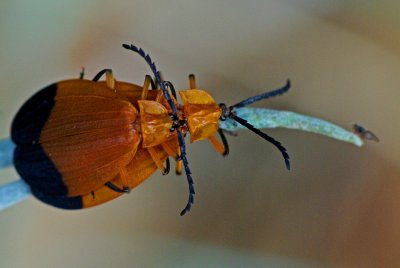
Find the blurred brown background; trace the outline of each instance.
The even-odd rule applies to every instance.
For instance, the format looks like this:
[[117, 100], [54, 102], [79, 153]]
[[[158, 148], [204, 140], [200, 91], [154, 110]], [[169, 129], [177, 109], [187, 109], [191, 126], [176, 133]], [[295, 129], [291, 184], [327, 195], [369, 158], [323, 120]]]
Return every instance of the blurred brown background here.
[[[8, 137], [10, 123], [19, 106], [37, 90], [55, 81], [78, 76], [82, 66], [86, 67], [87, 78], [91, 78], [102, 68], [112, 68], [117, 79], [141, 83], [149, 69], [139, 57], [120, 48], [122, 43], [133, 42], [149, 52], [167, 79], [173, 81], [176, 88], [187, 88], [187, 74], [196, 73], [199, 87], [209, 90], [218, 102], [231, 103], [284, 84], [286, 78], [291, 78], [293, 86], [291, 93], [258, 105], [265, 107], [290, 110], [323, 118], [348, 128], [355, 122], [364, 124], [380, 137], [381, 143], [369, 143], [361, 148], [312, 134], [281, 129], [267, 131], [288, 148], [293, 166], [290, 172], [286, 171], [281, 157], [275, 148], [251, 133], [241, 132], [239, 137], [228, 137], [231, 147], [231, 155], [223, 160], [208, 143], [191, 144], [187, 150], [197, 192], [195, 205], [189, 215], [180, 218], [179, 212], [186, 202], [187, 186], [185, 177], [155, 175], [130, 194], [105, 205], [83, 211], [61, 211], [31, 199], [0, 213], [0, 267], [296, 267], [400, 267], [400, 148], [399, 144], [400, 56], [400, 1], [325, 0], [227, 1], [143, 1], [49, 1], [1, 0], [0, 5], [0, 107], [1, 137]], [[0, 172], [3, 182], [17, 178], [15, 172], [11, 169]]]

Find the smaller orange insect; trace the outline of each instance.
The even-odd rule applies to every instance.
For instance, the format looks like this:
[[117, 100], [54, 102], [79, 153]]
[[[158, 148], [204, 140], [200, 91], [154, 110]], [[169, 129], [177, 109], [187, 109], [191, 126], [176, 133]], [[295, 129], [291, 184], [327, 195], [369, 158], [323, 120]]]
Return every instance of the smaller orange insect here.
[[[143, 86], [114, 80], [111, 69], [104, 69], [91, 80], [79, 79], [74, 79], [57, 82], [39, 91], [20, 108], [12, 123], [11, 136], [16, 146], [14, 154], [14, 164], [18, 173], [30, 186], [33, 194], [45, 203], [64, 209], [79, 209], [95, 206], [111, 200], [131, 190], [159, 169], [165, 174], [169, 171], [169, 157], [177, 158], [177, 173], [181, 173], [182, 164], [188, 181], [189, 193], [187, 204], [180, 214], [183, 215], [190, 210], [194, 200], [194, 193], [193, 181], [186, 156], [184, 137], [189, 132], [191, 142], [208, 139], [219, 153], [226, 156], [229, 150], [227, 141], [219, 125], [220, 120], [232, 119], [259, 135], [276, 146], [284, 158], [286, 166], [290, 168], [289, 155], [280, 143], [235, 114], [235, 109], [245, 106], [257, 101], [285, 93], [290, 89], [290, 81], [283, 87], [242, 101], [232, 106], [217, 104], [207, 92], [196, 88], [194, 75], [189, 75], [190, 89], [179, 91], [183, 104], [179, 104], [176, 99], [176, 92], [171, 82], [162, 80], [160, 74], [150, 56], [136, 46], [123, 44], [124, 48], [134, 51], [144, 58], [149, 65], [155, 77], [155, 82], [147, 75]], [[220, 133], [222, 144], [215, 138], [216, 133]], [[98, 81], [105, 73], [106, 82]]]

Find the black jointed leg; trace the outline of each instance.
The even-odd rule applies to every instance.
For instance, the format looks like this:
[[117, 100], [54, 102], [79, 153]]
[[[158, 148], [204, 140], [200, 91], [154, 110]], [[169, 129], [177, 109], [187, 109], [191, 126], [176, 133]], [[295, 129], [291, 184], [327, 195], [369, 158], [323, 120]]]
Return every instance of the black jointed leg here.
[[[175, 105], [162, 79], [161, 78], [160, 73], [157, 69], [155, 64], [152, 60], [148, 53], [147, 55], [144, 50], [133, 45], [123, 44], [122, 46], [126, 49], [131, 50], [137, 53], [144, 58], [147, 63], [150, 67], [153, 73], [157, 83], [158, 83], [162, 91], [164, 96], [169, 104], [175, 118], [178, 118], [177, 110]], [[195, 193], [193, 185], [193, 180], [191, 176], [191, 173], [186, 156], [185, 143], [182, 134], [178, 127], [174, 130], [177, 132], [179, 145], [181, 152], [180, 156], [183, 162], [188, 183], [189, 187], [189, 197], [186, 205], [184, 209], [182, 210], [181, 215], [183, 215], [190, 210], [191, 206], [194, 201], [194, 195]]]
[[79, 79], [84, 79], [85, 73], [85, 69], [86, 68], [82, 67], [81, 72], [79, 74]]
[[157, 89], [157, 87], [153, 79], [150, 75], [146, 75], [146, 78], [150, 81], [151, 89], [153, 90]]
[[224, 146], [224, 149], [223, 156], [227, 156], [229, 153], [229, 147], [228, 142], [225, 135], [223, 130], [219, 128], [218, 131], [219, 134], [222, 142]]
[[189, 85], [190, 89], [195, 89], [196, 87], [195, 75], [193, 74], [189, 74]]
[[164, 81], [165, 86], [171, 91], [171, 93], [175, 99], [176, 101], [177, 97], [175, 89], [173, 85], [170, 81]]
[[112, 69], [104, 69], [102, 70], [97, 74], [95, 76], [92, 80], [93, 81], [97, 81], [107, 72], [112, 72]]
[[280, 95], [285, 93], [290, 89], [291, 85], [290, 80], [287, 80], [287, 81], [286, 85], [280, 88], [258, 95], [251, 97], [240, 102], [236, 104], [231, 106], [230, 108], [240, 108], [261, 100]]
[[107, 182], [106, 184], [105, 182], [105, 186], [109, 187], [112, 190], [119, 193], [128, 193], [130, 192], [130, 188], [125, 186], [122, 189], [117, 186], [111, 182]]
[[166, 160], [166, 166], [163, 172], [162, 171], [162, 175], [167, 175], [170, 171], [170, 162], [168, 157]]

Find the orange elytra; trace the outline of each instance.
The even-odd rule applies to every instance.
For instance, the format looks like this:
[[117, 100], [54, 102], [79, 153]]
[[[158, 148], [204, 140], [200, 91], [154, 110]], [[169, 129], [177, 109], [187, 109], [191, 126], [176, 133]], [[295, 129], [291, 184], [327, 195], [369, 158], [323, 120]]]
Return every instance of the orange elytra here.
[[[194, 187], [186, 155], [184, 136], [189, 132], [191, 142], [208, 139], [219, 153], [226, 155], [228, 151], [228, 145], [219, 124], [220, 120], [232, 119], [274, 144], [281, 152], [289, 169], [289, 157], [284, 147], [278, 142], [235, 114], [235, 109], [251, 103], [287, 92], [290, 87], [289, 81], [284, 87], [250, 98], [231, 106], [216, 103], [208, 92], [196, 88], [194, 75], [189, 76], [189, 90], [178, 91], [183, 104], [177, 102], [175, 90], [171, 82], [162, 80], [159, 72], [148, 54], [132, 45], [122, 45], [127, 49], [136, 52], [144, 58], [153, 72], [155, 82], [147, 75], [143, 86], [115, 80], [111, 69], [104, 69], [91, 80], [81, 78], [57, 82], [42, 89], [25, 102], [14, 118], [11, 129], [11, 136], [16, 146], [14, 157], [14, 164], [22, 179], [30, 185], [33, 195], [47, 204], [66, 209], [79, 209], [95, 206], [111, 200], [131, 190], [149, 177], [159, 168], [164, 174], [169, 172], [169, 156], [177, 160], [177, 173], [180, 173], [183, 165], [189, 185], [189, 197], [186, 206], [182, 211], [181, 216], [189, 211], [194, 199]], [[220, 134], [223, 145], [215, 138], [216, 133]], [[105, 73], [107, 81], [98, 81]]]

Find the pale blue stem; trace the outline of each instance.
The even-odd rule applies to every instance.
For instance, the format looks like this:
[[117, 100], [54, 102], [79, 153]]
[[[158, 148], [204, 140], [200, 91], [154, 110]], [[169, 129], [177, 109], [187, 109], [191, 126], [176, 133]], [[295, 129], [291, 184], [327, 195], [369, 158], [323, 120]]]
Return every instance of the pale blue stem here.
[[[292, 112], [260, 108], [240, 108], [235, 110], [236, 115], [246, 120], [255, 127], [260, 129], [269, 128], [275, 128], [279, 127], [291, 129], [301, 130], [323, 135], [360, 146], [364, 143], [357, 135], [329, 122], [313, 117], [303, 115]], [[6, 208], [18, 203], [26, 198], [31, 194], [29, 186], [21, 179], [16, 181], [0, 186], [0, 211]], [[10, 139], [4, 139], [0, 141], [0, 168], [4, 168], [12, 165], [13, 153], [15, 146]], [[230, 131], [235, 131], [245, 128], [233, 120], [228, 119], [225, 121], [220, 122], [220, 128]]]
[[0, 140], [0, 168], [4, 168], [12, 165], [13, 153], [15, 146], [13, 142], [9, 139], [2, 139], [4, 140]]
[[[0, 186], [0, 211], [12, 206], [24, 200], [31, 195], [31, 191], [29, 186], [21, 179], [17, 180]], [[13, 154], [15, 146], [11, 139], [2, 139], [0, 142], [0, 168], [6, 168], [12, 166], [13, 162]]]
[[[246, 120], [255, 127], [260, 129], [269, 128], [275, 128], [280, 127], [285, 128], [305, 131], [327, 136], [339, 140], [354, 144], [358, 146], [362, 146], [363, 142], [361, 138], [351, 132], [329, 122], [318, 118], [303, 115], [288, 111], [284, 111], [261, 108], [238, 108], [240, 109], [235, 109], [236, 115]], [[230, 131], [235, 131], [246, 128], [233, 120], [228, 119], [225, 121], [220, 122], [220, 128]]]
[[24, 200], [31, 195], [30, 187], [22, 180], [20, 179], [10, 183], [0, 186], [0, 211], [5, 209], [18, 203]]

